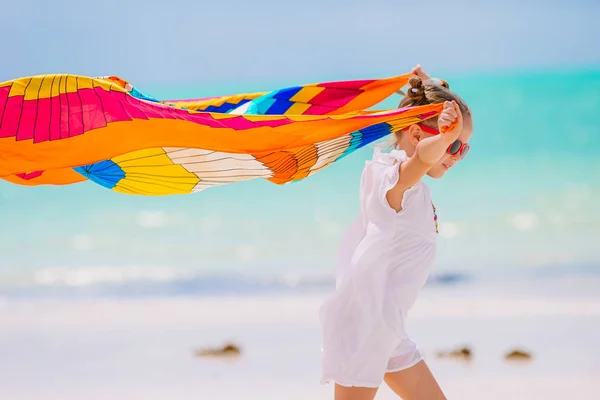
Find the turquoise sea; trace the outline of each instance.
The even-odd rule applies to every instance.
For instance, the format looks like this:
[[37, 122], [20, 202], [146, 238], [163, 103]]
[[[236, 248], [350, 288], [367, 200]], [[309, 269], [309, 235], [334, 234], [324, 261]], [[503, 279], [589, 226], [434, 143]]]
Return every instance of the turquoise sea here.
[[[358, 210], [358, 187], [362, 167], [373, 151], [372, 145], [357, 152], [316, 175], [298, 183], [282, 186], [259, 180], [208, 190], [194, 195], [163, 197], [136, 197], [119, 194], [88, 182], [64, 187], [23, 187], [0, 182], [0, 296], [92, 294], [100, 295], [163, 294], [195, 294], [331, 284], [339, 238]], [[447, 278], [515, 274], [532, 278], [539, 271], [555, 271], [559, 274], [595, 274], [600, 268], [600, 161], [600, 69], [546, 72], [528, 71], [444, 76], [473, 109], [475, 129], [468, 158], [438, 182], [427, 178], [427, 184], [431, 187], [440, 223], [440, 245], [434, 270], [435, 276]], [[194, 87], [176, 88], [150, 84], [137, 88], [157, 98], [179, 98], [280, 88], [279, 83], [266, 87], [240, 84], [210, 88]], [[394, 107], [399, 99], [395, 96], [379, 107]], [[284, 82], [289, 85], [305, 82]]]

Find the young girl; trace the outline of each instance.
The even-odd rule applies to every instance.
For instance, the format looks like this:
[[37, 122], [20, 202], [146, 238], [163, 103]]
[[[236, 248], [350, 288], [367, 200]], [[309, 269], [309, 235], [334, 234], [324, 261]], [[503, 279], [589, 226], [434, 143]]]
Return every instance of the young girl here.
[[411, 126], [395, 134], [395, 148], [388, 153], [375, 149], [373, 159], [367, 162], [363, 172], [360, 187], [360, 211], [357, 219], [346, 232], [341, 244], [336, 292], [323, 304], [320, 315], [323, 332], [323, 383], [335, 381], [335, 400], [372, 400], [383, 380], [404, 400], [437, 400], [445, 397], [414, 343], [405, 332], [405, 319], [428, 275], [435, 253], [437, 234], [437, 218], [430, 191], [421, 180], [426, 174], [433, 178], [440, 178], [467, 154], [472, 133], [472, 115], [466, 103], [450, 90], [445, 82], [435, 84], [418, 66], [410, 80], [410, 86], [399, 107], [444, 103], [443, 111], [439, 116]]

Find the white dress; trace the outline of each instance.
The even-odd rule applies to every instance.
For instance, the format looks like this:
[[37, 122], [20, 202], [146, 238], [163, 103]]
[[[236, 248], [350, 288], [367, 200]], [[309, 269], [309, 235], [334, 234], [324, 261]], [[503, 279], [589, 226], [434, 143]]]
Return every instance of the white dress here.
[[399, 180], [399, 164], [409, 159], [404, 151], [394, 150], [387, 154], [375, 149], [373, 159], [366, 162], [360, 185], [360, 214], [343, 237], [340, 248], [336, 290], [321, 307], [320, 317], [323, 333], [323, 364], [322, 383], [333, 382], [343, 386], [378, 387], [382, 382], [385, 373], [399, 371], [413, 366], [422, 359], [415, 343], [409, 339], [405, 329], [405, 319], [414, 302], [420, 289], [426, 282], [435, 253], [437, 237], [437, 218], [429, 189], [422, 181], [406, 191], [403, 196], [401, 212], [397, 212], [387, 203], [386, 194]]

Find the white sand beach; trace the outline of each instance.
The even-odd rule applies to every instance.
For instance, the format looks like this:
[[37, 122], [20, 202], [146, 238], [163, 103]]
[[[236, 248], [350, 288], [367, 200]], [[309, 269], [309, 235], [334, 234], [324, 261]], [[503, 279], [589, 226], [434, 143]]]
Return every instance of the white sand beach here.
[[[12, 300], [0, 304], [0, 378], [1, 398], [10, 400], [201, 399], [283, 399], [296, 400], [332, 398], [332, 387], [319, 384], [320, 362], [320, 335], [316, 311], [325, 295], [300, 293], [238, 297], [68, 300]], [[462, 293], [458, 288], [440, 289], [425, 289], [410, 318], [410, 330], [450, 399], [524, 399], [597, 399], [600, 388], [600, 303], [596, 297], [543, 298], [502, 296], [495, 292], [490, 294]], [[233, 359], [197, 358], [193, 351], [202, 347], [222, 345], [230, 340], [241, 347], [241, 356]], [[437, 351], [450, 350], [465, 345], [473, 350], [471, 362], [436, 358]], [[502, 356], [514, 347], [531, 352], [534, 358], [527, 362], [506, 362]], [[376, 399], [397, 398], [384, 386]]]

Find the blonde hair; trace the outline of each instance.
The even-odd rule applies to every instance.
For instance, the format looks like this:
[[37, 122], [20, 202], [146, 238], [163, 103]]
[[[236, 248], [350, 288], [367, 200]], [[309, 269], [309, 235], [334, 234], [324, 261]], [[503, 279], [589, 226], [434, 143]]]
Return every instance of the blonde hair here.
[[[455, 100], [464, 116], [471, 115], [471, 111], [464, 100], [450, 90], [447, 82], [440, 79], [433, 79], [424, 83], [418, 75], [412, 75], [409, 80], [409, 88], [399, 104], [398, 108], [420, 106], [430, 104], [437, 104]], [[398, 131], [391, 135], [390, 141], [383, 146], [386, 148], [396, 148], [402, 131]], [[422, 124], [430, 127], [437, 128], [437, 124], [438, 116], [422, 121]]]

